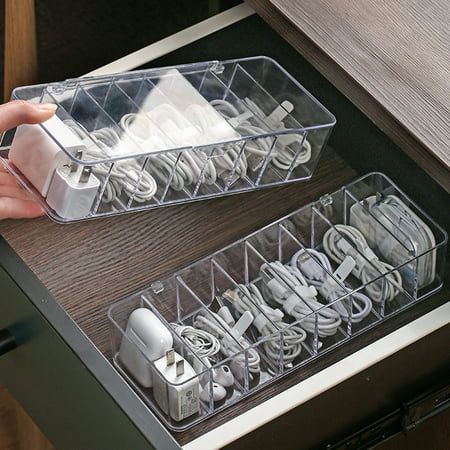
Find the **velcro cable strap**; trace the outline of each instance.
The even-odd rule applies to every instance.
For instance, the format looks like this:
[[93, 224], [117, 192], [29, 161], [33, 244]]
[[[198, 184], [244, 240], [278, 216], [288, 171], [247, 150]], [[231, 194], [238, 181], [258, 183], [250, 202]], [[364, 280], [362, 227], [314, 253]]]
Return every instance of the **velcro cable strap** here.
[[314, 299], [317, 295], [317, 289], [313, 286], [297, 286], [295, 289], [295, 293], [292, 293], [286, 300], [283, 304], [283, 309], [287, 314], [292, 315], [293, 310], [298, 306], [302, 306], [306, 302], [303, 300]]
[[356, 265], [356, 261], [350, 256], [346, 256], [345, 258], [333, 274], [333, 276], [328, 276], [323, 284], [319, 289], [319, 291], [324, 298], [329, 299], [331, 298], [331, 294], [341, 287], [337, 280], [339, 280], [342, 284], [354, 269]]
[[287, 314], [291, 315], [293, 310], [295, 309], [297, 305], [299, 305], [301, 300], [300, 299], [295, 293], [292, 293], [286, 300], [283, 304], [283, 309]]
[[260, 307], [263, 311], [254, 319], [253, 324], [257, 329], [261, 333], [268, 323], [272, 323], [281, 322], [284, 316], [283, 312], [279, 309], [274, 309], [267, 305], [260, 305]]
[[256, 328], [261, 335], [263, 331], [263, 330], [270, 321], [269, 320], [263, 313], [261, 313], [254, 319], [253, 324]]

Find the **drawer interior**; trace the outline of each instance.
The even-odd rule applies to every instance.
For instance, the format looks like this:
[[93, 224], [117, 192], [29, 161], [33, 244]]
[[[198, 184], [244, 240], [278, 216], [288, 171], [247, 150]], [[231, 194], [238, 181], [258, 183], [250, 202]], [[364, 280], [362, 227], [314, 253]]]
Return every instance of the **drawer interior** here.
[[[3, 236], [35, 273], [66, 312], [110, 362], [112, 358], [107, 311], [111, 303], [183, 267], [355, 179], [362, 174], [376, 170], [385, 173], [445, 229], [449, 229], [450, 219], [444, 206], [448, 204], [448, 195], [317, 72], [274, 32], [257, 17], [250, 18], [150, 63], [154, 67], [220, 58], [230, 58], [262, 54], [274, 57], [324, 104], [328, 106], [337, 118], [337, 125], [329, 140], [329, 146], [321, 156], [315, 175], [308, 184], [297, 184], [188, 205], [177, 206], [146, 214], [142, 213], [65, 226], [57, 225], [45, 219], [20, 223], [8, 222], [2, 223], [0, 229]], [[270, 397], [419, 316], [443, 302], [448, 292], [448, 279], [440, 293], [420, 302], [404, 314], [394, 316], [383, 324], [303, 370], [289, 375], [238, 404], [187, 431], [173, 434], [181, 445], [187, 442]], [[252, 39], [236, 41], [239, 35], [251, 35]]]

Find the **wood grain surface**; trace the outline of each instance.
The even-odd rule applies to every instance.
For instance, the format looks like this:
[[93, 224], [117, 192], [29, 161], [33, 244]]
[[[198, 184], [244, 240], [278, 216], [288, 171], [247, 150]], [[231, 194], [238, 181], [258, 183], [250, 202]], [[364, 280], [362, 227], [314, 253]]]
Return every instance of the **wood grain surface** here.
[[4, 73], [4, 88], [3, 93], [5, 101], [9, 100], [12, 89], [18, 86], [37, 83], [37, 67], [36, 33], [35, 22], [35, 7], [34, 0], [5, 0], [4, 8], [5, 10], [4, 24], [5, 28]]
[[450, 57], [450, 33], [449, 29], [450, 3], [446, 0], [433, 0], [425, 2], [418, 0], [315, 0], [246, 0], [250, 5], [280, 34], [304, 56], [375, 123], [381, 129], [450, 193]]
[[26, 413], [23, 409], [4, 387], [0, 386], [0, 450], [54, 450], [54, 448]]

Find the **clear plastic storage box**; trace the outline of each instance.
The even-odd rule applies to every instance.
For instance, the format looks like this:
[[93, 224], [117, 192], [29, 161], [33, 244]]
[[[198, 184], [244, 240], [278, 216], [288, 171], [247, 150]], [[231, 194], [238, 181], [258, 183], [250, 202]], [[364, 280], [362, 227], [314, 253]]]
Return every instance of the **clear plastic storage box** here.
[[145, 209], [226, 195], [310, 178], [335, 121], [333, 115], [272, 59], [265, 56], [219, 62], [215, 61], [95, 77], [80, 78], [57, 83], [17, 88], [13, 92], [13, 98], [58, 105], [55, 117], [40, 125], [22, 125], [13, 133], [7, 133], [2, 142], [2, 162], [40, 202], [49, 216], [59, 223]]
[[[222, 410], [292, 371], [297, 370], [437, 291], [442, 286], [447, 242], [447, 234], [384, 175], [373, 172], [342, 188], [211, 255], [127, 298], [113, 304], [108, 312], [111, 325], [113, 364], [159, 417], [173, 430], [182, 430]], [[168, 347], [150, 358], [149, 349], [154, 351], [132, 314], [144, 309], [153, 313], [165, 329], [175, 354]], [[216, 337], [219, 347], [199, 336], [199, 330]], [[153, 386], [141, 378], [143, 374], [153, 378]], [[177, 368], [179, 359], [184, 359], [186, 367]], [[173, 375], [179, 369], [181, 378]]]

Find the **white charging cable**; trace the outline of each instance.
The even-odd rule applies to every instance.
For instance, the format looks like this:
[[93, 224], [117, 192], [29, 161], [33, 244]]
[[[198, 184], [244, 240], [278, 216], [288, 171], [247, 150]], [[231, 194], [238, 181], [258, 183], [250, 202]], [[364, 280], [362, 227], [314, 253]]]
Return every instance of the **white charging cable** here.
[[[236, 146], [235, 153], [231, 154], [230, 161], [222, 161], [219, 157], [218, 163], [226, 163], [225, 168], [232, 168], [236, 158], [239, 157], [239, 161], [237, 165], [237, 173], [242, 176], [246, 174], [248, 165], [247, 159], [254, 154], [257, 162], [253, 163], [250, 169], [255, 170], [261, 166], [265, 158], [269, 153], [271, 149], [271, 139], [263, 138], [256, 138], [245, 141], [245, 148], [243, 152], [235, 154], [236, 152], [240, 152], [242, 144]], [[225, 100], [217, 99], [209, 102], [233, 127], [240, 135], [249, 136], [256, 136], [267, 133], [267, 131], [250, 123], [249, 119], [253, 114], [249, 111], [245, 112], [241, 114], [231, 103]]]
[[[133, 196], [135, 201], [140, 202], [145, 202], [151, 200], [154, 196], [157, 190], [157, 185], [155, 179], [144, 169], [138, 164], [135, 158], [117, 160], [111, 170], [111, 163], [101, 163], [92, 165], [92, 172], [102, 181], [108, 178], [104, 191], [102, 200], [106, 203], [110, 203], [120, 198], [123, 191], [129, 196]], [[83, 130], [81, 125], [71, 120], [67, 120], [63, 122], [72, 129], [86, 144], [86, 149], [83, 155], [84, 158], [94, 160], [99, 159], [103, 159], [110, 154], [110, 150], [120, 142], [120, 138], [114, 130], [109, 128], [103, 128], [92, 132], [90, 135], [97, 145], [92, 142], [89, 142], [86, 136], [87, 131]]]
[[284, 266], [279, 260], [271, 263], [266, 263], [261, 266], [260, 271], [263, 283], [262, 291], [264, 295], [276, 303], [282, 306], [283, 310], [297, 320], [301, 320], [300, 324], [302, 328], [311, 333], [315, 333], [317, 322], [317, 332], [320, 337], [331, 336], [335, 334], [341, 323], [341, 318], [338, 312], [330, 307], [324, 308], [324, 305], [317, 300], [317, 291], [315, 287], [308, 284], [306, 280], [298, 269], [289, 265]]
[[[346, 295], [352, 288], [345, 284], [345, 280], [354, 266], [354, 261], [345, 260], [334, 273], [330, 262], [327, 256], [323, 253], [311, 248], [306, 250], [301, 249], [292, 256], [290, 264], [298, 269], [304, 277], [309, 285], [315, 286], [323, 297], [330, 303], [337, 299]], [[360, 292], [355, 292], [341, 301], [333, 303], [331, 306], [337, 311], [344, 320], [349, 321], [349, 311], [346, 305], [350, 299], [351, 305], [351, 322], [356, 323], [360, 322], [371, 313], [372, 303], [368, 297]], [[334, 279], [335, 278], [340, 281], [341, 285]], [[329, 275], [333, 274], [334, 278]]]
[[[278, 136], [275, 148], [272, 152], [272, 158], [271, 162], [280, 169], [286, 171], [299, 165], [307, 163], [311, 159], [312, 149], [309, 141], [301, 135], [295, 134], [287, 134]], [[289, 102], [284, 102], [279, 106], [267, 117], [258, 105], [251, 99], [245, 97], [244, 101], [251, 111], [255, 111], [261, 120], [268, 122], [268, 125], [277, 131], [286, 130], [283, 120], [293, 109], [293, 105]], [[302, 143], [302, 148], [300, 152], [294, 151], [290, 146], [295, 143]], [[290, 111], [282, 107], [286, 104]]]
[[206, 331], [191, 326], [176, 324], [178, 323], [172, 323], [171, 325], [179, 336], [184, 338], [195, 352], [199, 358], [211, 358], [220, 352], [220, 342], [217, 337]]
[[234, 356], [230, 364], [232, 370], [239, 379], [244, 379], [244, 375], [247, 365], [251, 381], [260, 373], [260, 356], [257, 350], [251, 347], [250, 343], [243, 335], [253, 320], [253, 316], [244, 318], [247, 323], [243, 326], [239, 322], [231, 326], [218, 313], [210, 312], [216, 321], [200, 313], [196, 316], [193, 324], [195, 328], [201, 329], [216, 336], [220, 341], [220, 351], [227, 357]]
[[[193, 145], [196, 141], [195, 137], [199, 132], [176, 108], [168, 104], [161, 104], [150, 111], [152, 120], [160, 124], [166, 134], [156, 130], [156, 126], [148, 116], [142, 113], [130, 113], [123, 116], [120, 121], [120, 125], [132, 139], [139, 142], [141, 146], [155, 147], [155, 140], [167, 148], [185, 145], [183, 139]], [[199, 181], [206, 184], [214, 184], [217, 176], [215, 166], [202, 150], [184, 150], [179, 157], [173, 153], [162, 153], [150, 157], [151, 169], [166, 183], [171, 181], [171, 186], [176, 190], [181, 190], [186, 186]], [[169, 136], [176, 138], [176, 142], [170, 141]]]
[[[231, 388], [234, 383], [234, 377], [228, 365], [221, 365], [211, 366], [217, 362], [214, 357], [221, 351], [221, 345], [219, 339], [215, 336], [207, 331], [190, 326], [171, 323], [172, 327], [178, 335], [184, 338], [201, 362], [194, 360], [193, 364], [194, 370], [198, 373], [204, 372], [204, 375], [201, 377], [200, 382], [202, 389], [200, 396], [202, 400], [208, 402], [211, 392], [208, 385], [209, 379], [209, 374], [212, 374], [213, 381], [212, 390], [212, 395], [213, 401], [219, 401], [226, 397], [226, 388]], [[205, 367], [209, 369], [205, 373]]]
[[250, 311], [254, 317], [253, 325], [255, 326], [261, 336], [265, 339], [263, 345], [266, 355], [277, 367], [281, 360], [284, 367], [292, 367], [292, 363], [300, 354], [302, 350], [302, 342], [306, 339], [307, 335], [305, 331], [298, 325], [291, 326], [282, 320], [284, 315], [281, 310], [272, 308], [267, 304], [257, 286], [250, 282], [247, 286], [241, 284], [233, 290], [229, 289], [222, 294], [223, 298], [229, 300], [232, 306], [239, 316], [242, 316], [246, 311]]
[[[357, 229], [348, 225], [338, 224], [328, 229], [323, 238], [323, 247], [328, 256], [334, 261], [339, 264], [344, 260], [346, 256], [351, 256], [356, 263], [352, 273], [364, 283], [366, 291], [373, 301], [380, 302], [384, 299], [387, 301], [393, 300], [402, 290], [402, 279], [400, 273], [389, 264], [380, 260], [370, 248], [362, 233]], [[374, 282], [373, 280], [380, 277], [381, 275], [385, 275], [380, 279]]]

